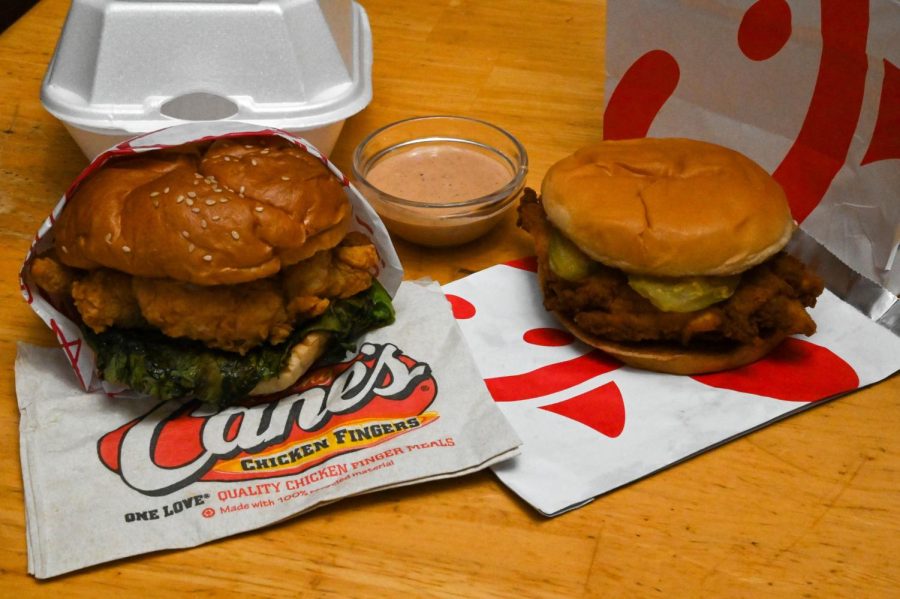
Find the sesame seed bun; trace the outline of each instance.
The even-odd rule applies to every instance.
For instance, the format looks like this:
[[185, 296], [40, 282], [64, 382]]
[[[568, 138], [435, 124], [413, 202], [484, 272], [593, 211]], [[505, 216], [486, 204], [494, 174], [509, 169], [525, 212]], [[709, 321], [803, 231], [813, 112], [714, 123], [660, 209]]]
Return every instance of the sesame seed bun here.
[[783, 190], [765, 170], [741, 153], [706, 142], [684, 139], [647, 139], [597, 142], [552, 165], [542, 183], [542, 201], [549, 220], [591, 258], [629, 273], [670, 277], [698, 275], [726, 275], [739, 273], [769, 258], [784, 247], [795, 228]]
[[341, 181], [318, 157], [281, 136], [245, 135], [204, 140], [128, 156], [117, 156], [90, 169], [68, 198], [53, 227], [54, 247], [31, 263], [36, 283], [77, 324], [91, 349], [98, 375], [105, 380], [164, 400], [193, 398], [220, 408], [255, 396], [254, 401], [268, 401], [285, 392], [320, 358], [339, 359], [364, 333], [393, 322], [394, 310], [389, 293], [378, 283], [379, 248], [364, 232], [350, 230], [354, 212]]
[[279, 137], [224, 138], [207, 145], [195, 145], [112, 160], [88, 177], [69, 200], [54, 229], [61, 261], [69, 266], [86, 269], [105, 267], [142, 277], [164, 277], [200, 285], [236, 284], [266, 277], [321, 250], [337, 245], [345, 234], [350, 215], [349, 203], [339, 182], [320, 161], [302, 149]]

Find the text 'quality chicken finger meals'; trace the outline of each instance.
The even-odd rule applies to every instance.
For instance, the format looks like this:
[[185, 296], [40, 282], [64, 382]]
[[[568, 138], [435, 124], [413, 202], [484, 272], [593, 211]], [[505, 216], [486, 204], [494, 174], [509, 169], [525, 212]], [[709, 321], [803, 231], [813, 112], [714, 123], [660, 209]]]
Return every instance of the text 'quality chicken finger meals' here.
[[804, 308], [814, 306], [824, 282], [795, 258], [782, 251], [795, 228], [783, 189], [759, 166], [738, 152], [705, 142], [683, 139], [641, 139], [602, 142], [583, 148], [552, 166], [544, 179], [540, 199], [529, 189], [520, 204], [520, 225], [534, 237], [544, 303], [575, 336], [633, 366], [670, 373], [687, 374], [721, 370], [749, 363], [772, 351], [788, 334], [812, 334], [817, 327]]
[[97, 357], [97, 367], [105, 379], [163, 399], [193, 397], [222, 407], [248, 395], [265, 395], [288, 389], [321, 355], [343, 353], [365, 331], [393, 322], [391, 298], [374, 277], [380, 260], [375, 246], [363, 233], [349, 232], [351, 206], [341, 184], [320, 160], [279, 136], [249, 136], [194, 143], [111, 160], [82, 181], [56, 221], [54, 251], [34, 260], [31, 275], [53, 302], [78, 322]]

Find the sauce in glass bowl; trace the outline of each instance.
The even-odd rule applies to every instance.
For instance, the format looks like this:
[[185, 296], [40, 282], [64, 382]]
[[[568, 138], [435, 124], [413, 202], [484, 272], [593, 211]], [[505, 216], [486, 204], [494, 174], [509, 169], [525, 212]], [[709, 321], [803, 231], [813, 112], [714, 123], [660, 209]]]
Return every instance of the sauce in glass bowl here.
[[391, 154], [375, 164], [368, 172], [366, 178], [375, 187], [391, 195], [404, 199], [438, 204], [471, 200], [491, 194], [502, 188], [513, 179], [514, 173], [509, 167], [474, 147], [446, 142], [437, 142], [432, 144], [417, 146]]
[[418, 244], [430, 246], [449, 246], [468, 242], [488, 232], [514, 204], [523, 187], [527, 170], [527, 155], [519, 142], [503, 129], [479, 120], [455, 116], [414, 117], [376, 130], [358, 146], [353, 159], [354, 178], [362, 193], [372, 205], [392, 234]]

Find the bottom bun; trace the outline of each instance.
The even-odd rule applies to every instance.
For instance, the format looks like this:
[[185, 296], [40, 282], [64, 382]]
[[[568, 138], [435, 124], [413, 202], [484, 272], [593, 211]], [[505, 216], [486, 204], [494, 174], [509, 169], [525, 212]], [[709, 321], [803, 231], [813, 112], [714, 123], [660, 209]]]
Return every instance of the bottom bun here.
[[690, 349], [671, 345], [656, 343], [622, 344], [597, 337], [579, 328], [573, 320], [554, 311], [559, 321], [578, 339], [616, 358], [627, 365], [647, 370], [673, 374], [687, 375], [714, 372], [736, 368], [757, 361], [776, 348], [787, 335], [781, 334], [772, 336], [757, 343], [739, 345], [729, 350], [716, 350]]
[[285, 365], [277, 376], [261, 381], [249, 392], [249, 396], [256, 396], [267, 395], [280, 392], [288, 388], [298, 381], [301, 376], [306, 373], [315, 361], [323, 355], [328, 343], [330, 334], [323, 331], [314, 331], [305, 336], [302, 341], [293, 347]]

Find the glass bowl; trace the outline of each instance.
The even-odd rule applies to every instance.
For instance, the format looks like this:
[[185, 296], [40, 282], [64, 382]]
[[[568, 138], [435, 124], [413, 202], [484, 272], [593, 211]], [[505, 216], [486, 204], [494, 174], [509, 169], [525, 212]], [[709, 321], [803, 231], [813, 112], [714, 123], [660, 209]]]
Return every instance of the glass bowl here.
[[485, 121], [466, 117], [441, 115], [417, 117], [396, 122], [376, 130], [363, 140], [354, 152], [352, 169], [357, 186], [379, 215], [392, 234], [412, 242], [428, 246], [451, 246], [471, 241], [487, 233], [515, 203], [524, 186], [528, 163], [526, 151], [519, 141], [508, 132]]

